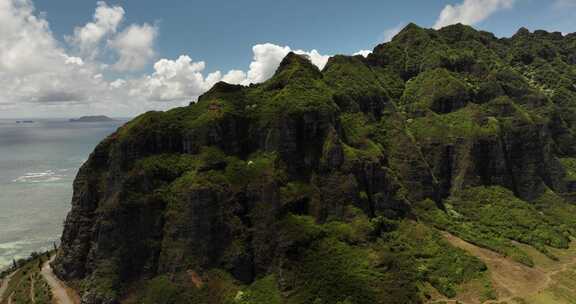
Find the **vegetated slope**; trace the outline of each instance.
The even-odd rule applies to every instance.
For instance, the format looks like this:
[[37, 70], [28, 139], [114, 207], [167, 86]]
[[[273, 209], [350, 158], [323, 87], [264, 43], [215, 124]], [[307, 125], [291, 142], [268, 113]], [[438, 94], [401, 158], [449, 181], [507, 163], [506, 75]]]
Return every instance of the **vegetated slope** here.
[[49, 258], [49, 252], [38, 254], [34, 253], [28, 260], [20, 260], [18, 267], [15, 271], [3, 278], [2, 285], [0, 289], [0, 304], [29, 304], [27, 303], [48, 304], [53, 303], [51, 290], [47, 283], [44, 279], [40, 272], [42, 266]]
[[507, 40], [459, 24], [436, 31], [410, 24], [390, 42], [377, 46], [369, 57], [333, 56], [321, 72], [301, 55], [289, 54], [269, 81], [247, 87], [219, 83], [192, 105], [163, 112], [150, 112], [137, 117], [99, 144], [75, 179], [72, 210], [66, 220], [61, 249], [52, 267], [61, 279], [82, 281], [84, 303], [248, 303], [355, 303], [419, 303], [426, 300], [432, 286], [447, 297], [455, 296], [461, 284], [473, 281], [483, 282], [483, 298], [495, 298], [482, 261], [446, 243], [437, 228], [531, 266], [535, 263], [515, 242], [527, 243], [554, 259], [549, 247], [565, 248], [576, 227], [574, 193], [576, 186], [576, 35], [522, 30]]

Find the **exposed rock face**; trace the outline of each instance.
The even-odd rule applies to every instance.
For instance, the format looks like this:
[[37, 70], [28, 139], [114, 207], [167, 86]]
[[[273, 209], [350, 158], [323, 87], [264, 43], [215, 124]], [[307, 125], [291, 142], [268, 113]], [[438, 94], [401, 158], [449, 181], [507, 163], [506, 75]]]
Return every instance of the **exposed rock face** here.
[[[300, 294], [299, 280], [307, 274], [297, 269], [309, 247], [322, 251], [324, 232], [291, 233], [290, 216], [308, 216], [319, 224], [349, 220], [352, 207], [373, 221], [371, 238], [391, 230], [385, 222], [417, 217], [410, 206], [430, 198], [442, 210], [446, 200], [471, 187], [500, 186], [509, 189], [517, 197], [531, 203], [551, 191], [570, 200], [576, 187], [566, 160], [575, 157], [576, 105], [576, 70], [573, 59], [576, 37], [521, 31], [511, 39], [496, 39], [493, 35], [457, 25], [434, 31], [410, 25], [391, 42], [377, 46], [369, 58], [333, 56], [321, 72], [305, 58], [289, 53], [272, 79], [250, 88], [218, 83], [195, 104], [163, 113], [151, 112], [134, 119], [98, 145], [75, 179], [72, 209], [65, 222], [61, 249], [53, 267], [59, 278], [87, 281], [83, 304], [116, 303], [132, 283], [164, 275], [207, 272], [212, 269], [221, 269], [243, 285], [270, 274], [276, 275], [278, 288], [296, 303], [308, 303], [309, 299]], [[372, 289], [366, 298], [349, 293], [352, 303], [393, 303]], [[410, 284], [397, 279], [376, 290], [388, 290], [389, 296], [398, 290], [411, 291]], [[417, 298], [396, 296], [400, 303], [418, 302]], [[390, 274], [399, 265], [381, 262]]]

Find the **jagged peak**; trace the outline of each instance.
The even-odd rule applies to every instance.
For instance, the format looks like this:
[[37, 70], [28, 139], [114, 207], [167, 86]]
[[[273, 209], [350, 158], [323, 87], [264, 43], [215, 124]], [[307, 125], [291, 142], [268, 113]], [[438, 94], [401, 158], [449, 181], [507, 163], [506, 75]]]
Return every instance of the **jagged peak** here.
[[467, 31], [478, 32], [474, 27], [461, 23], [456, 23], [454, 24], [448, 25], [438, 30], [438, 31], [442, 32], [443, 31], [452, 30]]
[[517, 38], [523, 37], [531, 35], [531, 34], [530, 30], [524, 27], [521, 27], [512, 37], [512, 39]]
[[392, 38], [392, 42], [398, 39], [402, 39], [402, 37], [410, 37], [416, 35], [428, 34], [427, 33], [427, 29], [421, 27], [414, 23], [410, 23], [402, 29], [399, 33]]
[[399, 33], [401, 33], [407, 31], [419, 30], [423, 30], [425, 29], [416, 24], [412, 22], [411, 22], [405, 26]]
[[462, 36], [466, 34], [475, 34], [473, 35], [480, 33], [474, 27], [460, 23], [455, 23], [457, 24], [452, 24], [442, 28], [438, 30], [437, 31], [442, 34], [447, 33], [457, 33], [461, 35]]
[[378, 45], [374, 48], [372, 53], [377, 53], [387, 45], [398, 43], [401, 44], [410, 44], [414, 41], [430, 38], [429, 33], [434, 31], [423, 28], [414, 23], [410, 23], [404, 27], [401, 31], [392, 38], [390, 42], [385, 42]]
[[206, 92], [199, 97], [197, 101], [202, 101], [202, 100], [218, 98], [227, 95], [237, 93], [241, 91], [243, 87], [242, 85], [229, 84], [228, 82], [220, 81], [215, 84]]
[[272, 78], [266, 82], [274, 87], [286, 85], [290, 79], [290, 81], [297, 79], [315, 79], [322, 78], [322, 74], [318, 68], [318, 67], [313, 64], [307, 55], [298, 54], [291, 52], [284, 57]]
[[309, 68], [315, 69], [317, 70], [318, 68], [312, 64], [311, 60], [310, 60], [309, 56], [302, 54], [297, 54], [293, 52], [289, 52], [283, 59], [280, 64], [275, 74], [281, 73], [283, 71], [292, 66], [296, 65]]
[[230, 93], [240, 91], [243, 87], [242, 85], [232, 84], [223, 81], [219, 81], [209, 90], [204, 94], [224, 93]]
[[492, 33], [478, 30], [471, 26], [460, 23], [447, 26], [437, 31], [447, 43], [454, 43], [462, 41], [478, 41], [486, 45], [492, 41], [498, 40]]

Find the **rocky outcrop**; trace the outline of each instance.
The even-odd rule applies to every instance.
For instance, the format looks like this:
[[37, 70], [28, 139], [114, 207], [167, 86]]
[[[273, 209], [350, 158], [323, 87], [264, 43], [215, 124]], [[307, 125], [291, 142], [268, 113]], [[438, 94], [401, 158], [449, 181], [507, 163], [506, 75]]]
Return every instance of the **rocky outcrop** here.
[[[458, 24], [435, 32], [411, 24], [389, 43], [378, 46], [369, 57], [333, 56], [321, 72], [304, 57], [291, 53], [282, 62], [275, 75], [264, 83], [247, 87], [219, 83], [189, 107], [143, 114], [125, 125], [101, 143], [80, 170], [74, 184], [73, 208], [66, 219], [61, 248], [52, 268], [61, 279], [86, 281], [84, 304], [116, 303], [133, 283], [161, 276], [191, 273], [209, 276], [209, 270], [220, 269], [244, 285], [274, 273], [283, 294], [298, 294], [298, 264], [303, 255], [327, 234], [323, 231], [292, 232], [291, 216], [310, 216], [318, 225], [350, 220], [353, 210], [360, 210], [362, 216], [372, 220], [373, 235], [393, 229], [389, 221], [416, 217], [411, 206], [430, 198], [442, 210], [446, 199], [472, 187], [497, 185], [509, 189], [518, 198], [532, 203], [549, 190], [569, 198], [574, 189], [570, 170], [560, 160], [574, 157], [575, 118], [566, 114], [576, 108], [575, 74], [547, 63], [553, 60], [573, 68], [569, 50], [561, 43], [568, 37], [523, 31], [509, 39], [497, 39], [493, 36]], [[536, 45], [543, 40], [557, 51], [545, 52]], [[566, 81], [552, 83], [550, 73]], [[386, 262], [390, 269], [401, 266]]]

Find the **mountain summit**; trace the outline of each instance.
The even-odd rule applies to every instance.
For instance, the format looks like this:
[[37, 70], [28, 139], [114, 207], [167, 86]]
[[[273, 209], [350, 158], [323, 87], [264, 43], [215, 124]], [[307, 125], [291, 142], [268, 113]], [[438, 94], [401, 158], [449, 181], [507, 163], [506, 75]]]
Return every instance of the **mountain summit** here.
[[476, 284], [481, 299], [497, 298], [501, 295], [482, 260], [451, 244], [444, 234], [493, 251], [528, 269], [536, 264], [532, 251], [557, 260], [556, 249], [567, 248], [576, 230], [576, 36], [523, 30], [511, 38], [499, 39], [492, 34], [457, 24], [437, 31], [410, 24], [390, 42], [378, 45], [368, 57], [334, 55], [321, 72], [303, 56], [289, 53], [269, 81], [247, 87], [218, 83], [192, 105], [163, 112], [150, 112], [137, 117], [100, 143], [80, 170], [74, 184], [73, 208], [66, 219], [61, 248], [52, 266], [59, 277], [80, 287], [84, 304], [127, 303], [253, 303], [324, 304], [421, 303], [437, 296], [456, 297], [465, 285]]

